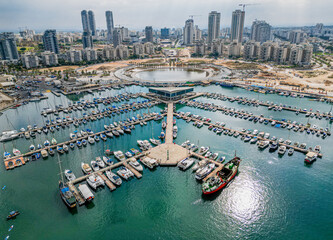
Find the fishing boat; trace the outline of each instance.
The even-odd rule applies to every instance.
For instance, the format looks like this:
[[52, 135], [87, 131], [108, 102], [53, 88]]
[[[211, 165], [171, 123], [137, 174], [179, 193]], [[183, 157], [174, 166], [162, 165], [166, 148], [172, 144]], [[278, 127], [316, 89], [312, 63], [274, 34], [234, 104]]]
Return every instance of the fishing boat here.
[[20, 214], [20, 212], [18, 211], [11, 211], [7, 217], [7, 220], [13, 219], [14, 218]]
[[196, 172], [195, 178], [198, 180], [202, 180], [204, 178], [211, 172], [212, 172], [215, 167], [215, 164], [214, 163], [210, 163], [208, 164], [202, 168], [199, 168]]
[[131, 160], [130, 158], [129, 165], [131, 166], [136, 170], [142, 172], [143, 170], [143, 168], [141, 164], [134, 158], [132, 158]]
[[82, 161], [81, 165], [82, 171], [86, 174], [91, 174], [93, 172], [90, 166], [88, 165], [90, 164], [84, 163]]
[[130, 170], [123, 166], [117, 171], [117, 173], [118, 175], [126, 180], [127, 180], [135, 175], [130, 171]]
[[110, 170], [109, 170], [105, 172], [106, 175], [109, 180], [116, 185], [119, 186], [123, 183], [122, 182], [121, 178]]
[[194, 159], [192, 158], [186, 158], [177, 163], [178, 168], [184, 171], [191, 167], [193, 165], [194, 161]]
[[73, 194], [71, 190], [69, 188], [66, 183], [64, 183], [61, 181], [59, 181], [59, 189], [61, 197], [65, 203], [68, 207], [72, 208], [76, 207], [76, 199]]
[[94, 190], [98, 189], [96, 188], [100, 186], [105, 186], [105, 182], [104, 181], [100, 176], [93, 174], [92, 174], [86, 179], [88, 180], [86, 180], [90, 187], [91, 186]]
[[152, 158], [146, 157], [144, 157], [140, 159], [141, 163], [145, 165], [147, 167], [151, 169], [152, 169], [157, 166], [158, 166], [158, 164], [157, 160], [156, 160]]
[[205, 181], [202, 185], [202, 190], [203, 194], [211, 194], [216, 192], [222, 189], [236, 176], [241, 159], [237, 157], [234, 157], [233, 159], [224, 165], [222, 169], [218, 172], [216, 176], [211, 177]]
[[65, 177], [66, 177], [68, 181], [72, 181], [76, 179], [75, 175], [74, 174], [71, 170], [67, 169], [64, 171]]

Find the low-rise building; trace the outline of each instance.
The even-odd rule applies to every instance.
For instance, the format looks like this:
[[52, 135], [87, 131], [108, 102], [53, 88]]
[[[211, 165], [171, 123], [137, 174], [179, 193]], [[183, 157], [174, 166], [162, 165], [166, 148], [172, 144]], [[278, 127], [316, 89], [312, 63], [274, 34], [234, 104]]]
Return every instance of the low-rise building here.
[[77, 50], [71, 50], [67, 52], [67, 61], [75, 64], [76, 63], [82, 62], [82, 55], [81, 51]]

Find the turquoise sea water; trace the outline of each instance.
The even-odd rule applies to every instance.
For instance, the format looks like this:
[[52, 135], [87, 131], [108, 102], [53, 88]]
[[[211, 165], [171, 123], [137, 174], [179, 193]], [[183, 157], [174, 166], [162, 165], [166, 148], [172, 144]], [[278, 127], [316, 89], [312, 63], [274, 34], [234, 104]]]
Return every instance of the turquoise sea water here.
[[[218, 152], [230, 159], [237, 149], [237, 155], [243, 159], [238, 176], [220, 193], [212, 197], [203, 197], [201, 193], [201, 184], [196, 181], [191, 170], [183, 172], [174, 167], [159, 167], [153, 171], [144, 169], [142, 180], [132, 179], [112, 193], [107, 188], [96, 190], [93, 204], [80, 207], [73, 211], [69, 211], [61, 200], [58, 192], [59, 168], [56, 157], [30, 162], [24, 166], [8, 171], [0, 163], [0, 185], [7, 187], [0, 191], [0, 240], [9, 234], [11, 239], [188, 239], [333, 239], [333, 198], [332, 177], [333, 161], [332, 136], [324, 140], [315, 136], [276, 128], [266, 125], [224, 115], [219, 112], [210, 112], [190, 107], [177, 105], [177, 110], [199, 114], [209, 117], [214, 121], [222, 121], [234, 129], [257, 129], [282, 138], [306, 143], [310, 146], [321, 145], [324, 156], [311, 166], [304, 166], [304, 154], [295, 152], [293, 156], [278, 157], [277, 153], [269, 153], [268, 149], [261, 151], [255, 146], [235, 138], [223, 135], [218, 136], [205, 127], [198, 129], [180, 119], [176, 121], [180, 132], [175, 142], [179, 144], [188, 139], [201, 146], [210, 146], [213, 152]], [[89, 162], [97, 156], [101, 156], [106, 148], [125, 151], [136, 146], [136, 139], [147, 139], [153, 135], [157, 137], [161, 130], [160, 123], [153, 121], [144, 126], [137, 126], [132, 134], [89, 145], [85, 148], [72, 150], [67, 154], [61, 155], [62, 169], [69, 168], [78, 176], [82, 175], [80, 162]], [[70, 99], [63, 96], [59, 98], [49, 93], [49, 99], [38, 103], [30, 103], [15, 110], [11, 108], [0, 117], [0, 131], [8, 129], [25, 127], [29, 124], [43, 125], [43, 117], [39, 114], [43, 108], [57, 104], [67, 105], [71, 100], [92, 99], [94, 95], [74, 96]], [[219, 92], [229, 96], [241, 96], [317, 110], [324, 112], [330, 110], [331, 105], [302, 99], [260, 94], [239, 89], [226, 89], [215, 86], [196, 87], [195, 91]], [[253, 107], [201, 97], [197, 100], [246, 110], [280, 119], [285, 118], [305, 123], [309, 120], [304, 116], [285, 111], [279, 112], [270, 111], [263, 107]], [[96, 132], [102, 129], [104, 124], [147, 112], [148, 108], [136, 112], [96, 121], [78, 129], [89, 128]], [[1, 156], [4, 148], [10, 151], [15, 146], [23, 152], [28, 150], [31, 141], [20, 139], [0, 145]], [[148, 89], [134, 86], [117, 91], [113, 90], [100, 93], [94, 93], [95, 97], [113, 95], [125, 92], [147, 91]], [[53, 134], [58, 141], [69, 140], [69, 133], [76, 129], [72, 126]], [[8, 212], [14, 209], [19, 210], [22, 214], [12, 221], [5, 221]], [[326, 120], [310, 119], [310, 123], [322, 127], [332, 127]], [[46, 139], [51, 140], [52, 136], [43, 134], [35, 138], [35, 144], [41, 143]], [[164, 106], [159, 104], [148, 111], [160, 111]], [[14, 225], [13, 231], [8, 232], [10, 225]], [[140, 97], [129, 101], [141, 101]], [[80, 116], [82, 112], [72, 112]], [[6, 121], [6, 115], [11, 122]], [[100, 109], [106, 106], [101, 104]]]

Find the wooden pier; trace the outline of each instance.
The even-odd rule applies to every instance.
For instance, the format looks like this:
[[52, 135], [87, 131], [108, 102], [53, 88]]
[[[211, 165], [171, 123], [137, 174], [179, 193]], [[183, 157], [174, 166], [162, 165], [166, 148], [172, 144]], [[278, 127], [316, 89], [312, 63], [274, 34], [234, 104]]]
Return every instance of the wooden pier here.
[[116, 187], [103, 173], [99, 172], [96, 174], [101, 177], [105, 183], [106, 185], [110, 190], [111, 191], [115, 190], [116, 188]]
[[[133, 173], [136, 177], [136, 178], [140, 179], [142, 176], [142, 174], [140, 173], [127, 163], [129, 162], [127, 161], [128, 162], [123, 162], [123, 165], [127, 168], [132, 172], [133, 172]], [[130, 159], [127, 160], [132, 161], [131, 160], [131, 157]]]
[[172, 143], [173, 143], [173, 103], [168, 103], [167, 114], [167, 122], [165, 138], [165, 143], [169, 144]]

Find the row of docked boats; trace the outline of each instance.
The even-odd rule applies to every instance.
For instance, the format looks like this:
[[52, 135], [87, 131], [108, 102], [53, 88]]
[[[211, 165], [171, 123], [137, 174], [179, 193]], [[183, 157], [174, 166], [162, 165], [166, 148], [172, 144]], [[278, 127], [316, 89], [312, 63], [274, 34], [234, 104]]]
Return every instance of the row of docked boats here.
[[293, 106], [288, 106], [284, 104], [280, 103], [274, 103], [272, 102], [255, 99], [249, 99], [245, 97], [239, 97], [241, 96], [233, 97], [229, 97], [222, 94], [216, 93], [205, 93], [203, 96], [224, 101], [237, 102], [240, 104], [245, 105], [245, 104], [250, 105], [257, 106], [262, 105], [260, 106], [265, 106], [270, 110], [280, 111], [283, 110], [289, 110], [293, 111], [297, 114], [302, 113], [307, 115], [307, 117], [311, 116], [320, 119], [332, 120], [332, 112], [327, 112], [321, 113], [318, 111], [313, 112], [312, 109], [309, 110], [305, 108], [300, 108]]
[[264, 115], [257, 116], [250, 112], [242, 110], [238, 110], [234, 108], [228, 107], [224, 107], [216, 105], [212, 103], [202, 103], [197, 101], [188, 101], [185, 103], [189, 106], [193, 106], [207, 110], [214, 111], [218, 110], [227, 115], [237, 117], [245, 120], [262, 123], [266, 125], [270, 125], [279, 128], [285, 128], [289, 130], [292, 130], [296, 132], [305, 132], [308, 134], [314, 134], [318, 137], [326, 138], [326, 137], [331, 135], [330, 129], [326, 128], [319, 128], [318, 126], [309, 124], [309, 123], [305, 124], [283, 119], [279, 121], [275, 120], [271, 117], [269, 118], [265, 118]]

